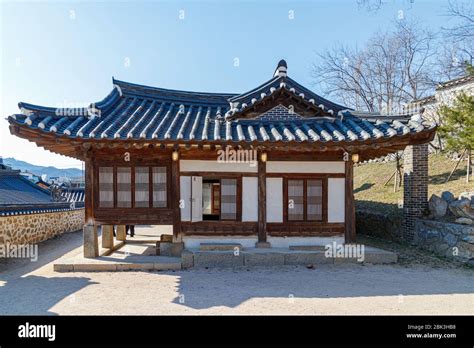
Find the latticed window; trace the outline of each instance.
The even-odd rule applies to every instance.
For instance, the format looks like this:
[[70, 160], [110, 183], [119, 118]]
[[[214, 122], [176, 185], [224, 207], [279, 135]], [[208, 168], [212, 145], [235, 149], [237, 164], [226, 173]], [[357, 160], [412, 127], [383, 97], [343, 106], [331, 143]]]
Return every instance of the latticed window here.
[[322, 180], [306, 180], [307, 194], [307, 209], [306, 207], [307, 215], [306, 220], [311, 221], [321, 221], [323, 217], [322, 215], [323, 195], [323, 189]]
[[114, 174], [113, 167], [99, 167], [99, 207], [104, 208], [109, 208], [114, 206]]
[[131, 167], [117, 167], [117, 207], [129, 208], [132, 206], [131, 183]]
[[221, 179], [221, 198], [220, 196], [221, 204], [221, 220], [235, 220], [237, 217], [237, 179]]
[[288, 180], [288, 221], [304, 221], [304, 180]]
[[323, 221], [323, 179], [289, 179], [287, 182], [287, 198], [288, 196], [287, 217], [288, 221]]
[[135, 207], [140, 208], [149, 208], [149, 182], [150, 176], [149, 167], [135, 167]]
[[166, 167], [152, 167], [153, 175], [152, 174], [153, 181], [153, 207], [167, 207], [167, 174]]
[[98, 168], [99, 193], [98, 198], [99, 208], [166, 208], [168, 205], [167, 192], [167, 176], [168, 170], [166, 166], [154, 167], [150, 166], [122, 167], [103, 166]]

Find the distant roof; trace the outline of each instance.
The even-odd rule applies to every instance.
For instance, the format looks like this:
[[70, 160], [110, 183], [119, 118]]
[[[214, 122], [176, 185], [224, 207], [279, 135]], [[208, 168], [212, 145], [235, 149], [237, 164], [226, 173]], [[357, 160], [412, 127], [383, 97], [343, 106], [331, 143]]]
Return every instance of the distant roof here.
[[22, 205], [41, 204], [52, 203], [53, 201], [49, 191], [46, 190], [31, 182], [27, 179], [20, 175], [20, 172], [16, 170], [0, 169], [0, 206], [13, 205]]
[[444, 82], [439, 84], [436, 89], [438, 90], [448, 88], [459, 85], [471, 82], [474, 82], [474, 75], [468, 75]]
[[[252, 90], [242, 93], [214, 93], [181, 91], [140, 85], [113, 79], [114, 88], [104, 99], [85, 108], [73, 109], [59, 109], [20, 102], [21, 113], [8, 117], [12, 133], [27, 138], [37, 137], [32, 134], [78, 141], [135, 141], [169, 143], [197, 143], [260, 144], [273, 142], [296, 143], [353, 144], [397, 137], [406, 137], [420, 133], [434, 131], [434, 125], [415, 121], [408, 115], [388, 115], [361, 113], [325, 99], [287, 76], [287, 65], [285, 61], [280, 61], [273, 77]], [[73, 150], [66, 153], [63, 147], [60, 153], [74, 156]], [[25, 127], [29, 132], [18, 131]]]

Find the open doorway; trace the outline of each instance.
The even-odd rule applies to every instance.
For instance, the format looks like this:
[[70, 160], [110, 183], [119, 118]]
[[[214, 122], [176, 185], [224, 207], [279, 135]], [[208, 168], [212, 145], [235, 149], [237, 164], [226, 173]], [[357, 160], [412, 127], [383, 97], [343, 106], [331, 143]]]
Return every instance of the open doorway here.
[[220, 215], [221, 191], [221, 187], [220, 180], [216, 179], [207, 179], [203, 178], [203, 220], [207, 221], [212, 220], [220, 220]]

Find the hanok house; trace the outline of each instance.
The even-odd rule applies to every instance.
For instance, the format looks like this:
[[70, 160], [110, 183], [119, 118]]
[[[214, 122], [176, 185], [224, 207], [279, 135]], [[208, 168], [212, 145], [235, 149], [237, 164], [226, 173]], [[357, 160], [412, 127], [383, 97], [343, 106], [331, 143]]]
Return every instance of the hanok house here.
[[353, 186], [353, 163], [379, 157], [410, 146], [408, 153], [405, 202], [407, 234], [413, 230], [413, 219], [419, 216], [426, 201], [426, 185], [427, 153], [425, 144], [434, 138], [435, 127], [415, 121], [408, 116], [389, 116], [358, 112], [325, 99], [288, 77], [286, 61], [281, 60], [273, 77], [256, 88], [241, 94], [192, 92], [166, 89], [134, 84], [113, 79], [114, 89], [101, 101], [79, 110], [61, 109], [18, 103], [22, 113], [8, 117], [11, 132], [53, 152], [79, 159], [85, 162], [86, 173], [85, 256], [97, 256], [97, 226], [102, 225], [103, 234], [111, 231], [103, 226], [119, 225], [118, 238], [123, 238], [123, 225], [153, 224], [173, 226], [173, 243], [192, 249], [205, 242], [238, 242], [244, 247], [286, 247], [294, 245], [324, 245], [329, 242], [355, 242], [355, 216]]

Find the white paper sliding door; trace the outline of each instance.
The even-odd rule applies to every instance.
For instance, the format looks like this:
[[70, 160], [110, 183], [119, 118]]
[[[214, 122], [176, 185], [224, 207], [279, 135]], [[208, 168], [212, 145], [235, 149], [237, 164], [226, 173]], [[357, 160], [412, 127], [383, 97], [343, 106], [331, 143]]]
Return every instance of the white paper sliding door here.
[[198, 176], [192, 176], [191, 179], [191, 221], [193, 222], [202, 221], [203, 216], [202, 197], [202, 188], [203, 186], [202, 177]]

